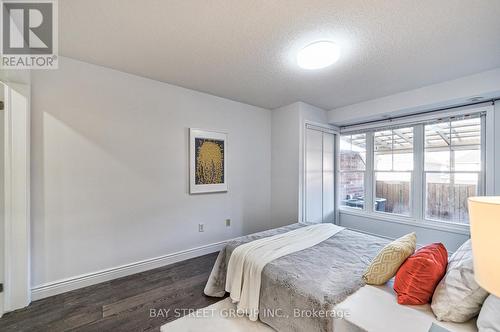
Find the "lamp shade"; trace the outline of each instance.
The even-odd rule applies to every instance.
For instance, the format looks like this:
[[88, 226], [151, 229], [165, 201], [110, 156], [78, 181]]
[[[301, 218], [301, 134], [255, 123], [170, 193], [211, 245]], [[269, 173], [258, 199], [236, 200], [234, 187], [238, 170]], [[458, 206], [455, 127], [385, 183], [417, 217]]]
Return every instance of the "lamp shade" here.
[[474, 270], [475, 278], [479, 285], [487, 291], [497, 296], [500, 296], [500, 196], [496, 197], [473, 197], [469, 198], [469, 210], [473, 257], [474, 261]]

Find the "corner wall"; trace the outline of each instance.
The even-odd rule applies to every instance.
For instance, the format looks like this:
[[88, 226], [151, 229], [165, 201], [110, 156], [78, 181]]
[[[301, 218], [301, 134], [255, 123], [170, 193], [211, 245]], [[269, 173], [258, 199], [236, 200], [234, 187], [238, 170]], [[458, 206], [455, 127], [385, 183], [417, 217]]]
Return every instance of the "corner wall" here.
[[327, 125], [327, 111], [302, 102], [297, 102], [292, 104], [272, 111], [272, 156], [271, 199], [273, 227], [278, 227], [302, 221], [302, 194], [303, 178], [304, 130], [306, 122], [313, 122]]
[[[118, 267], [127, 268], [130, 264], [208, 245], [246, 234], [271, 228], [271, 111], [113, 70], [62, 57], [59, 70], [37, 71], [32, 72], [32, 284], [36, 289], [63, 286], [75, 278], [85, 280], [85, 275], [95, 273], [113, 278], [104, 271]], [[228, 193], [188, 195], [188, 131], [190, 127], [227, 131], [228, 135]], [[205, 232], [198, 233], [198, 223], [205, 223]], [[225, 218], [232, 218], [232, 227], [225, 227]]]
[[272, 125], [271, 156], [272, 160], [271, 185], [271, 193], [272, 219], [273, 227], [278, 227], [297, 222], [299, 219], [299, 174], [300, 114], [300, 103], [295, 103], [284, 107], [276, 109], [272, 111]]

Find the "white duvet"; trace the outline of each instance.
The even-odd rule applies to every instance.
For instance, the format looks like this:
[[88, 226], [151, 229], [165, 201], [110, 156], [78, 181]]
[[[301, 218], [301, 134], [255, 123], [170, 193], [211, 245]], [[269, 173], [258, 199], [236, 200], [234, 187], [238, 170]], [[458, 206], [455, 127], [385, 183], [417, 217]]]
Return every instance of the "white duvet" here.
[[321, 242], [326, 240], [340, 231], [345, 228], [330, 224], [316, 224], [273, 236], [256, 240], [239, 246], [232, 252], [227, 269], [226, 283], [225, 290], [230, 293], [231, 300], [237, 304], [238, 310], [247, 314], [250, 320], [255, 321], [258, 319], [259, 309], [259, 301], [261, 281], [261, 273], [266, 264], [278, 258], [313, 246]]

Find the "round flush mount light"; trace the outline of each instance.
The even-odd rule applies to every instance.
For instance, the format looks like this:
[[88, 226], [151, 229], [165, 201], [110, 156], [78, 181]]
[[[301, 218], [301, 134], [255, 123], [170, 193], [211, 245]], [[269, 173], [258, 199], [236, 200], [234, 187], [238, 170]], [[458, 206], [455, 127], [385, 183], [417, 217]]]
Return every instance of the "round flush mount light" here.
[[301, 68], [311, 70], [324, 68], [331, 65], [337, 61], [340, 57], [340, 49], [338, 45], [333, 42], [329, 41], [320, 41], [309, 44], [301, 50], [300, 50], [297, 56], [297, 63]]

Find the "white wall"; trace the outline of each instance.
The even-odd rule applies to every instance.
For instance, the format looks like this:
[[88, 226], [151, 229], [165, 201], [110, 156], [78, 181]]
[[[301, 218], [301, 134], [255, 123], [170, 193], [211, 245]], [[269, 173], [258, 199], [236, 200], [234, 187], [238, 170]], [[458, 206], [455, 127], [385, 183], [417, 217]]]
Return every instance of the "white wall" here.
[[[495, 155], [494, 170], [500, 170], [500, 100], [495, 102], [495, 117], [494, 115], [495, 123], [494, 130], [495, 134], [494, 143]], [[494, 177], [495, 181], [494, 191], [496, 195], [500, 196], [500, 171], [497, 171]]]
[[272, 111], [272, 174], [271, 178], [272, 184], [272, 217], [273, 227], [277, 227], [293, 223], [299, 221], [299, 165], [300, 123], [300, 103], [295, 103]]
[[359, 122], [381, 119], [385, 116], [395, 116], [466, 104], [470, 103], [469, 98], [479, 96], [489, 99], [496, 97], [500, 97], [500, 68], [468, 76], [453, 80], [427, 86], [417, 89], [403, 92], [384, 97], [363, 102], [335, 109], [328, 112], [328, 121], [333, 124], [340, 125], [352, 124]]
[[[36, 71], [32, 72], [32, 285], [36, 286], [220, 241], [271, 227], [271, 111], [61, 57], [58, 70]], [[223, 130], [228, 132], [228, 172], [229, 192], [191, 196], [188, 192], [188, 127]], [[198, 233], [198, 223], [205, 223], [205, 233]], [[232, 228], [225, 227], [225, 218], [232, 218]]]
[[1, 69], [0, 72], [0, 81], [5, 82], [24, 84], [28, 84], [29, 86], [30, 81], [30, 77], [31, 71], [29, 70], [23, 70], [5, 69]]
[[321, 109], [302, 102], [295, 103], [272, 111], [272, 214], [273, 226], [277, 227], [297, 222], [302, 220], [302, 198], [303, 176], [303, 158], [304, 126], [307, 121], [323, 124], [327, 124], [327, 112]]
[[425, 245], [431, 243], [440, 242], [444, 244], [448, 251], [453, 252], [470, 237], [468, 235], [460, 232], [452, 231], [446, 231], [435, 228], [430, 228], [418, 226], [411, 224], [399, 223], [387, 221], [381, 219], [377, 219], [363, 215], [350, 214], [341, 212], [340, 215], [340, 225], [352, 229], [393, 239], [400, 237], [411, 232], [416, 232], [417, 236], [417, 243], [420, 245]]

